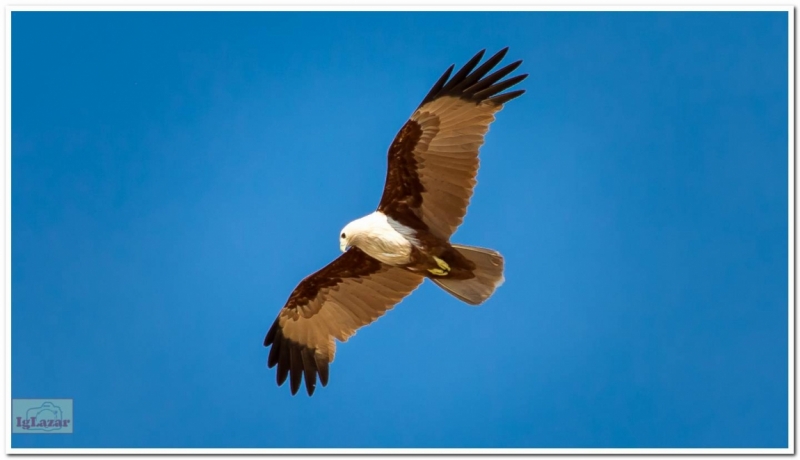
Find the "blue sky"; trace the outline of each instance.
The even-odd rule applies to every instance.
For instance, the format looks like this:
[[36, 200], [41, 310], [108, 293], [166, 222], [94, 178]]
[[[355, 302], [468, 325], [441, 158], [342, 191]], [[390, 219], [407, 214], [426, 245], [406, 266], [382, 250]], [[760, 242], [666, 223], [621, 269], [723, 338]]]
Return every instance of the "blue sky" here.
[[[15, 398], [75, 398], [74, 435], [13, 435], [12, 447], [785, 447], [787, 443], [787, 13], [28, 13], [14, 12], [12, 20], [12, 393]], [[506, 257], [506, 283], [484, 307], [467, 307], [428, 282], [383, 318], [338, 347], [329, 385], [310, 398], [275, 385], [275, 369], [267, 369], [263, 337], [296, 283], [337, 256], [340, 227], [376, 208], [383, 185], [387, 147], [397, 131], [447, 65], [462, 64], [483, 47], [492, 52], [510, 45], [507, 62], [523, 58], [525, 96], [506, 105], [486, 137], [477, 189], [466, 219], [453, 241], [499, 249]]]

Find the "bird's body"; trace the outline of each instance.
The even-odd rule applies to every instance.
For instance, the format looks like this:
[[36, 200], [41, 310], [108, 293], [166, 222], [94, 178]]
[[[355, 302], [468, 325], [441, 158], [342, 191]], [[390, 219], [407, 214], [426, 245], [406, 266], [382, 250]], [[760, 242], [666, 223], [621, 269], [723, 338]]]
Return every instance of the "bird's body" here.
[[[370, 256], [387, 265], [401, 268], [433, 278], [446, 275], [441, 271], [447, 271], [452, 277], [460, 273], [462, 278], [468, 276], [468, 272], [476, 267], [453, 249], [449, 242], [425, 230], [418, 230], [404, 225], [378, 211], [376, 211], [352, 222], [343, 229], [340, 238], [340, 246], [343, 252], [350, 246], [357, 247]], [[448, 269], [442, 268], [442, 260]]]
[[479, 305], [488, 299], [503, 282], [504, 259], [497, 251], [451, 243], [450, 238], [462, 221], [476, 182], [479, 149], [490, 124], [505, 103], [521, 95], [524, 90], [501, 93], [524, 79], [527, 75], [502, 79], [520, 65], [518, 61], [489, 74], [506, 53], [507, 47], [476, 68], [483, 55], [482, 50], [451, 78], [452, 66], [442, 76], [402, 128], [390, 146], [386, 182], [377, 210], [346, 225], [340, 235], [341, 256], [322, 269], [304, 279], [294, 290], [267, 334], [263, 344], [270, 347], [268, 367], [278, 366], [277, 381], [281, 386], [289, 376], [293, 395], [297, 392], [304, 377], [308, 395], [313, 394], [318, 376], [324, 387], [328, 383], [329, 365], [335, 357], [335, 340], [344, 342], [361, 327], [373, 322], [414, 290], [427, 278], [455, 297], [471, 305]]
[[368, 255], [383, 263], [393, 266], [403, 266], [409, 263], [412, 257], [412, 250], [420, 243], [414, 236], [413, 230], [388, 217], [378, 210], [359, 219], [353, 221], [344, 228], [340, 237], [340, 247], [343, 252], [350, 246], [358, 247]]

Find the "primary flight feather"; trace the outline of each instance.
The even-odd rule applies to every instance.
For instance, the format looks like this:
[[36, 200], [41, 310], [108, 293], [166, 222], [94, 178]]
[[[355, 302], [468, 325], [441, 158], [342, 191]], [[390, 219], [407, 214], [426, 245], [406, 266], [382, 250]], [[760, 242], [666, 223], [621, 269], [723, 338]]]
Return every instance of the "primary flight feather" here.
[[504, 79], [522, 63], [517, 61], [491, 73], [508, 51], [506, 47], [476, 68], [486, 50], [478, 53], [451, 77], [454, 66], [450, 66], [432, 88], [392, 142], [388, 154], [388, 170], [383, 194], [376, 211], [346, 225], [340, 235], [341, 256], [317, 272], [305, 278], [294, 290], [265, 337], [264, 345], [270, 347], [268, 367], [277, 366], [277, 382], [280, 387], [289, 378], [292, 395], [296, 394], [303, 379], [309, 396], [315, 392], [317, 377], [324, 387], [329, 382], [329, 364], [334, 360], [335, 340], [344, 342], [360, 328], [373, 322], [414, 290], [427, 278], [457, 298], [471, 305], [478, 305], [488, 299], [503, 281], [503, 258], [497, 251], [449, 243], [449, 239], [462, 222], [472, 194], [479, 165], [478, 154], [489, 126], [505, 103], [523, 94], [524, 90], [503, 92], [526, 78], [527, 74]]

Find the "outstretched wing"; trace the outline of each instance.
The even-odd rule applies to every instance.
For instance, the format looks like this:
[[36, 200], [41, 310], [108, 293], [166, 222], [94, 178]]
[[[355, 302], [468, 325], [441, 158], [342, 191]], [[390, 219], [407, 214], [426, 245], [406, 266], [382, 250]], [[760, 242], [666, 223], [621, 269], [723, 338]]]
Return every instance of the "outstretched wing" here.
[[277, 364], [277, 382], [280, 387], [290, 375], [290, 387], [293, 395], [297, 393], [304, 375], [308, 394], [313, 395], [318, 374], [323, 386], [328, 385], [328, 364], [333, 361], [335, 352], [335, 339], [344, 342], [361, 327], [373, 322], [418, 287], [424, 277], [381, 263], [354, 246], [321, 270], [304, 279], [294, 290], [265, 337], [264, 346], [271, 346], [267, 364], [271, 368]]
[[526, 78], [526, 74], [502, 80], [523, 62], [517, 61], [491, 74], [487, 75], [504, 57], [509, 48], [504, 48], [476, 69], [485, 51], [481, 51], [450, 79], [453, 65], [444, 73], [397, 135], [389, 149], [387, 179], [378, 210], [407, 226], [417, 228], [422, 224], [439, 237], [448, 239], [462, 222], [472, 194], [479, 165], [478, 153], [495, 113], [502, 109], [503, 104], [523, 94], [524, 90], [501, 93]]

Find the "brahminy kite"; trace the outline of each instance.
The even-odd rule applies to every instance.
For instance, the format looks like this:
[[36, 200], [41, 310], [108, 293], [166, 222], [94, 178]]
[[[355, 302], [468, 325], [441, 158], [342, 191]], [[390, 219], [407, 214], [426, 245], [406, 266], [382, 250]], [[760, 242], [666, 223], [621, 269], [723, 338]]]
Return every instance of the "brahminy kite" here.
[[503, 79], [521, 64], [521, 59], [489, 74], [507, 53], [506, 47], [477, 67], [486, 50], [480, 51], [452, 77], [453, 65], [446, 70], [397, 134], [388, 151], [388, 169], [383, 194], [376, 212], [348, 223], [339, 235], [341, 255], [327, 266], [302, 280], [292, 293], [265, 337], [264, 345], [270, 347], [268, 367], [277, 366], [277, 382], [280, 387], [289, 376], [291, 393], [296, 394], [304, 377], [308, 395], [314, 394], [318, 375], [323, 387], [329, 382], [329, 364], [334, 360], [335, 340], [344, 342], [360, 328], [373, 322], [411, 293], [427, 278], [457, 298], [471, 305], [485, 302], [503, 282], [503, 257], [495, 250], [450, 243], [450, 237], [462, 222], [475, 186], [479, 164], [478, 153], [489, 127], [505, 103], [522, 95], [524, 90], [503, 92], [525, 79], [527, 74]]

